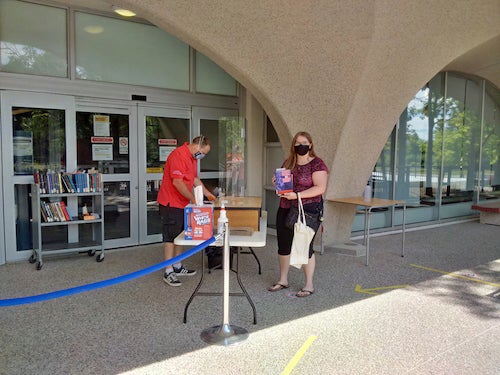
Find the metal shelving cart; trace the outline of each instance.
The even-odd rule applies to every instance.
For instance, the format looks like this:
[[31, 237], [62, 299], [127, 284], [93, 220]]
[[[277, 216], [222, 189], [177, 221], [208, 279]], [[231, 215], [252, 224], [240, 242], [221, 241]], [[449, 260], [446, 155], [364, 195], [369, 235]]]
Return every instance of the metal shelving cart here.
[[[99, 251], [96, 260], [101, 263], [104, 259], [104, 195], [102, 187], [96, 192], [55, 193], [51, 194], [41, 194], [39, 185], [35, 183], [32, 187], [31, 195], [32, 211], [32, 219], [33, 253], [29, 259], [30, 263], [36, 263], [36, 269], [40, 270], [43, 265], [43, 256], [70, 253], [78, 253], [87, 252], [88, 256], [93, 256]], [[69, 216], [71, 220], [46, 222], [43, 217], [41, 203], [43, 202], [50, 203], [63, 201], [68, 211], [66, 212], [77, 215]], [[93, 219], [85, 220], [80, 215], [83, 206], [91, 207], [92, 213], [99, 215]], [[58, 239], [65, 236], [65, 240]]]

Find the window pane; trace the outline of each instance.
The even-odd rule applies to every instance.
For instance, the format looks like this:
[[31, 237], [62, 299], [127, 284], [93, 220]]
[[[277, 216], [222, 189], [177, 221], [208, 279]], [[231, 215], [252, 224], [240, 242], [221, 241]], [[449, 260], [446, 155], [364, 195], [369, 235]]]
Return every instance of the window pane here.
[[[441, 161], [443, 86], [442, 75], [438, 75], [427, 85], [419, 91], [400, 117], [400, 125], [398, 135], [398, 142], [397, 161], [398, 169], [396, 191], [396, 199], [406, 200], [409, 206], [435, 206], [438, 199], [438, 189]], [[422, 219], [427, 218], [429, 213], [422, 213]], [[433, 214], [438, 215], [435, 209]]]
[[105, 240], [124, 238], [130, 237], [130, 183], [127, 181], [122, 181], [118, 182], [104, 182], [104, 213], [105, 225], [104, 223]]
[[211, 140], [211, 149], [205, 158], [200, 161], [200, 172], [219, 172], [219, 182], [217, 186], [225, 189], [224, 193], [227, 195], [244, 196], [245, 192], [245, 138], [244, 121], [236, 117], [222, 117], [218, 120], [204, 119], [200, 120], [200, 132]]
[[225, 168], [225, 159], [224, 154], [225, 150], [224, 139], [221, 135], [222, 129], [219, 128], [219, 121], [210, 119], [200, 119], [200, 133], [202, 134], [210, 140], [211, 146], [210, 152], [206, 156], [206, 157], [199, 162], [201, 172], [222, 172]]
[[16, 222], [16, 250], [19, 251], [28, 250], [33, 248], [32, 241], [32, 223], [31, 221], [32, 217], [31, 200], [30, 196], [31, 190], [31, 186], [26, 184], [15, 184], [14, 187], [15, 212]]
[[377, 161], [371, 176], [371, 182], [373, 189], [373, 194], [375, 198], [392, 199], [392, 193], [393, 157], [394, 153], [393, 146], [394, 142], [393, 142], [395, 130], [393, 132], [389, 138]]
[[[178, 146], [182, 146], [185, 142], [189, 142], [189, 119], [174, 118], [151, 116], [146, 116], [146, 149], [147, 167], [149, 173], [159, 173], [163, 171], [163, 167], [170, 152]], [[155, 168], [161, 168], [156, 171]]]
[[161, 180], [147, 180], [147, 206], [146, 211], [147, 219], [146, 217], [147, 225], [147, 235], [162, 234], [162, 226], [161, 221], [159, 215], [159, 206], [157, 200], [159, 189], [161, 184]]
[[24, 175], [31, 174], [36, 170], [45, 170], [50, 169], [54, 171], [65, 170], [65, 111], [54, 109], [44, 109], [20, 107], [12, 107], [14, 175]]
[[[448, 94], [446, 106], [447, 117], [444, 134], [442, 205], [446, 204], [473, 201], [474, 193], [477, 182], [477, 175], [479, 156], [480, 130], [481, 122], [481, 87], [477, 82], [450, 74], [447, 75]], [[455, 208], [448, 210], [443, 206], [442, 217], [456, 216], [458, 214], [466, 214], [470, 209], [470, 205], [466, 205], [466, 211], [461, 213]]]
[[[96, 168], [99, 172], [108, 174], [129, 173], [129, 154], [128, 150], [129, 134], [129, 115], [101, 113], [76, 112], [77, 132], [77, 168], [86, 170], [92, 168]], [[125, 142], [126, 146], [122, 143]]]
[[487, 82], [486, 86], [484, 118], [482, 148], [482, 160], [480, 174], [481, 181], [480, 186], [480, 199], [500, 198], [500, 90]]
[[212, 61], [202, 54], [196, 51], [196, 91], [198, 92], [233, 96], [237, 96], [237, 85], [235, 80], [221, 68]]
[[75, 33], [76, 47], [76, 74], [78, 78], [88, 80], [112, 82], [182, 90], [189, 91], [189, 46], [171, 35], [154, 26], [106, 17], [76, 12], [75, 17], [76, 28]]
[[8, 72], [67, 77], [67, 69], [68, 65], [67, 58], [66, 10], [58, 8], [10, 0], [1, 0], [0, 5], [0, 70]]

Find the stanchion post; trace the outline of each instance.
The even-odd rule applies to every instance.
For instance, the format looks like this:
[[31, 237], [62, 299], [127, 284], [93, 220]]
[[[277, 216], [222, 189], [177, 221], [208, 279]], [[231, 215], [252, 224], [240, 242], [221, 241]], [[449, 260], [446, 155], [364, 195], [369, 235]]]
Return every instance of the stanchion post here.
[[210, 327], [202, 331], [201, 336], [202, 340], [210, 344], [217, 344], [227, 346], [246, 340], [248, 336], [248, 331], [241, 327], [230, 325], [229, 320], [229, 277], [230, 265], [229, 226], [229, 222], [224, 222], [223, 249], [223, 282], [224, 286], [223, 295], [223, 321], [222, 325]]

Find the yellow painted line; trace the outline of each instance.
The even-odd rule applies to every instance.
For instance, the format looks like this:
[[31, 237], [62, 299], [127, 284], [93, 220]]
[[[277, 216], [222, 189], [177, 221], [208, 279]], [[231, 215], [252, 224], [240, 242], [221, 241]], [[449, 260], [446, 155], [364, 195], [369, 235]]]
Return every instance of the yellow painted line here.
[[459, 278], [465, 279], [467, 280], [485, 284], [490, 285], [496, 287], [500, 287], [500, 284], [496, 283], [493, 283], [481, 280], [474, 278], [461, 275], [444, 271], [431, 268], [417, 265], [413, 264], [410, 264], [410, 266], [423, 269], [426, 270], [436, 272], [454, 277]]
[[302, 357], [308, 349], [317, 338], [317, 336], [310, 336], [302, 346], [297, 352], [287, 365], [283, 372], [282, 371], [281, 375], [289, 375], [293, 370]]
[[355, 292], [359, 292], [360, 293], [376, 295], [380, 293], [375, 292], [381, 290], [405, 288], [409, 286], [408, 284], [391, 286], [380, 287], [368, 288], [362, 288], [360, 284], [355, 285]]

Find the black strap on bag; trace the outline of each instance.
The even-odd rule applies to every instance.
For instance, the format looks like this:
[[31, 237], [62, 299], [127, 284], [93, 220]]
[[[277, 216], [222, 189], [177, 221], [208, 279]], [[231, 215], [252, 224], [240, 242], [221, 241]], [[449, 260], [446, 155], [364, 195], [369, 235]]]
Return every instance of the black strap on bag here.
[[[322, 196], [320, 202], [314, 202], [303, 206], [307, 225], [315, 230], [319, 228], [320, 224], [323, 220], [324, 202]], [[286, 218], [285, 225], [288, 228], [293, 229], [295, 224], [298, 219], [298, 207], [292, 205]], [[311, 211], [311, 207], [313, 203], [317, 203], [312, 210]]]

